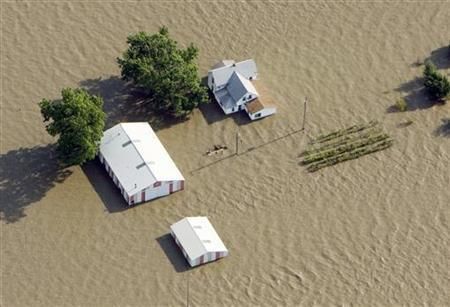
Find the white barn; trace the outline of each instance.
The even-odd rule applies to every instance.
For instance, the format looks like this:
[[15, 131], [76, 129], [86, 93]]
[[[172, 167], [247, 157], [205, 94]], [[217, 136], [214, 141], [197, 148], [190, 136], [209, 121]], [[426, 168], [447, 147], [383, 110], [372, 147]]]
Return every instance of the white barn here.
[[207, 217], [187, 217], [170, 226], [171, 234], [177, 244], [181, 250], [191, 267], [217, 260], [228, 255], [228, 251], [215, 230], [209, 221]]
[[[267, 99], [263, 99], [255, 86], [258, 74], [256, 64], [252, 59], [243, 61], [237, 62], [230, 60], [224, 60], [214, 65], [208, 73], [208, 86], [220, 107], [221, 107], [225, 114], [229, 114], [237, 112], [244, 109], [252, 120], [275, 114], [277, 108], [272, 104], [267, 104]], [[252, 104], [254, 106], [248, 106]]]
[[99, 158], [113, 181], [120, 190], [128, 205], [132, 205], [176, 192], [184, 189], [184, 178], [154, 132], [149, 124], [145, 122], [136, 122], [134, 123], [121, 123], [105, 131], [100, 143]]

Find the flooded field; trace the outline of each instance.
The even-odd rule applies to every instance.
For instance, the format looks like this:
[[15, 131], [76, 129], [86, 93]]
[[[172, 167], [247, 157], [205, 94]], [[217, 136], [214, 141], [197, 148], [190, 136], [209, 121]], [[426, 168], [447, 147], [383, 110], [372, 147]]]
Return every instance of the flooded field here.
[[[184, 2], [178, 1], [140, 2], [48, 2], [18, 1], [1, 3], [1, 150], [0, 154], [2, 306], [186, 306], [188, 282], [190, 306], [250, 306], [423, 305], [442, 306], [450, 303], [450, 208], [450, 133], [442, 123], [450, 114], [450, 105], [432, 106], [425, 97], [420, 78], [423, 68], [416, 63], [431, 58], [442, 72], [450, 74], [450, 61], [445, 52], [450, 40], [450, 3], [434, 1], [425, 3], [396, 1], [359, 2]], [[195, 111], [189, 120], [181, 123], [158, 123], [143, 109], [129, 87], [120, 80], [116, 59], [126, 48], [126, 35], [140, 30], [154, 32], [163, 24], [183, 46], [193, 41], [200, 49], [199, 63], [202, 76], [217, 60], [255, 58], [260, 78], [278, 105], [277, 115], [250, 123], [245, 113], [225, 117], [214, 103]], [[109, 127], [120, 121], [149, 121], [186, 179], [185, 191], [128, 209], [114, 185], [98, 162], [60, 170], [55, 159], [54, 140], [46, 133], [37, 103], [43, 98], [58, 99], [61, 88], [81, 86], [104, 97]], [[376, 119], [395, 141], [391, 148], [309, 174], [299, 162], [311, 136]], [[223, 260], [190, 270], [169, 234], [169, 226], [185, 216], [207, 215], [231, 253]], [[229, 151], [210, 157], [203, 154], [215, 144], [227, 144]], [[392, 104], [403, 95], [409, 104], [406, 112], [392, 112]], [[304, 97], [309, 98], [306, 131], [301, 133]], [[239, 155], [234, 155], [235, 134], [239, 131], [242, 141]], [[406, 128], [402, 122], [413, 121]]]

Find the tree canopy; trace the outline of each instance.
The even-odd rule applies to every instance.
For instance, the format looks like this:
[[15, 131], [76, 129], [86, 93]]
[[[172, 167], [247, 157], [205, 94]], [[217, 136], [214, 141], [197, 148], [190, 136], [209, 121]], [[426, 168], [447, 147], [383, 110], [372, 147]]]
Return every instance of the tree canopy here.
[[424, 79], [424, 84], [429, 94], [433, 99], [440, 100], [445, 99], [450, 93], [450, 83], [448, 79], [442, 74], [438, 72], [436, 66], [430, 61], [425, 62], [425, 68], [423, 73]]
[[201, 104], [208, 102], [207, 89], [201, 84], [198, 74], [198, 68], [195, 62], [198, 55], [198, 49], [192, 44], [183, 49], [177, 47], [177, 42], [169, 37], [168, 29], [165, 27], [161, 27], [158, 33], [152, 35], [142, 32], [128, 36], [127, 42], [129, 47], [124, 53], [122, 58], [117, 59], [121, 71], [121, 75], [124, 80], [131, 81], [137, 85], [145, 89], [150, 98], [148, 102], [153, 110], [159, 112], [175, 117], [185, 117], [195, 108]]
[[80, 164], [92, 159], [96, 156], [105, 124], [105, 114], [102, 109], [103, 101], [101, 97], [91, 95], [83, 89], [76, 89], [66, 88], [61, 91], [62, 96], [62, 100], [54, 101], [43, 99], [39, 104], [41, 109], [41, 113], [44, 118], [44, 122], [50, 122], [45, 126], [48, 133], [53, 136], [59, 136], [57, 143], [57, 149], [61, 159], [65, 163], [69, 165]]

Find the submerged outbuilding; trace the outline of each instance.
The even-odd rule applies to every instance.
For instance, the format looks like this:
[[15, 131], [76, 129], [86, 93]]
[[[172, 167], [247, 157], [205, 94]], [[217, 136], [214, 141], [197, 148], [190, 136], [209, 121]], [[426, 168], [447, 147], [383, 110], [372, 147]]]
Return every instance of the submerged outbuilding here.
[[192, 267], [209, 262], [215, 261], [228, 255], [228, 251], [221, 239], [209, 221], [207, 217], [187, 217], [170, 226], [170, 230], [172, 236], [190, 265]]
[[121, 123], [105, 131], [100, 143], [99, 158], [101, 162], [112, 179], [114, 183], [119, 189], [128, 205], [131, 205], [167, 195], [184, 189], [184, 178], [151, 127], [147, 122], [135, 122], [131, 123]]

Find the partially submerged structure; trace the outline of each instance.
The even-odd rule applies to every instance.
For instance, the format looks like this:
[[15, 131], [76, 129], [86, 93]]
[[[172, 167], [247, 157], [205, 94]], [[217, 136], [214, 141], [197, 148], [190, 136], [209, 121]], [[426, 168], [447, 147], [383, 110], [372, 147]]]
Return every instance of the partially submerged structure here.
[[120, 190], [128, 205], [132, 205], [170, 194], [177, 191], [184, 189], [184, 178], [154, 132], [149, 124], [145, 122], [136, 122], [134, 123], [121, 123], [105, 131], [100, 143], [99, 157], [100, 161], [104, 164], [105, 168], [115, 184]]
[[217, 260], [228, 255], [228, 251], [215, 230], [209, 221], [207, 217], [187, 217], [170, 226], [171, 234], [187, 260], [191, 267]]
[[225, 114], [230, 114], [244, 109], [252, 120], [267, 116], [276, 113], [276, 108], [273, 104], [263, 97], [256, 87], [257, 73], [256, 63], [251, 59], [235, 63], [235, 60], [224, 60], [214, 65], [208, 73], [208, 86], [220, 106]]

